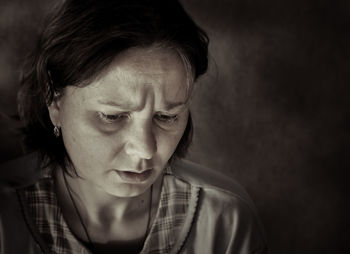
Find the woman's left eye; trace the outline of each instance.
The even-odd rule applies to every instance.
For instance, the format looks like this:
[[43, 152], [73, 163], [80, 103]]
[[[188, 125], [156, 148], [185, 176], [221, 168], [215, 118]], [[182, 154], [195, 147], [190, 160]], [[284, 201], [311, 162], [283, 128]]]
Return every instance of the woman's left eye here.
[[106, 114], [102, 112], [98, 112], [98, 115], [101, 120], [107, 123], [112, 123], [125, 119], [129, 118], [129, 114], [125, 113], [113, 114]]
[[163, 123], [169, 124], [173, 123], [178, 119], [178, 115], [170, 115], [160, 114], [156, 114], [155, 116], [156, 120], [157, 120]]

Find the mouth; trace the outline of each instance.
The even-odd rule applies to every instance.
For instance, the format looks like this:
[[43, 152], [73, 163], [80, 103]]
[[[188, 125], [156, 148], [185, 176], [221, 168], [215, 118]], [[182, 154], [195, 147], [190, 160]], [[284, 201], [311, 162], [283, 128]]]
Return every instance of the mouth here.
[[114, 170], [114, 171], [124, 182], [133, 183], [141, 183], [145, 181], [150, 177], [152, 173], [152, 169], [150, 169], [140, 172], [122, 171], [118, 170]]

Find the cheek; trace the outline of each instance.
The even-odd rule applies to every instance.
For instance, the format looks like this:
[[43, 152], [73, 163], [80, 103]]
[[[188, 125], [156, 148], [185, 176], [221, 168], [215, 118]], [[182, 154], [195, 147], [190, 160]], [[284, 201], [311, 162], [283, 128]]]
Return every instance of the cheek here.
[[178, 124], [178, 128], [172, 132], [168, 133], [163, 131], [160, 135], [159, 133], [158, 142], [158, 152], [162, 154], [163, 156], [167, 156], [168, 158], [166, 159], [169, 159], [173, 154], [174, 153], [177, 146], [182, 137], [187, 124], [187, 116], [186, 114], [186, 118], [182, 120], [183, 121]]
[[77, 171], [83, 174], [89, 171], [95, 170], [101, 166], [105, 163], [106, 157], [110, 156], [111, 146], [111, 141], [109, 138], [105, 138], [98, 133], [85, 122], [81, 121], [79, 123], [74, 121], [75, 122], [67, 123], [62, 130], [62, 134], [64, 143], [67, 151]]

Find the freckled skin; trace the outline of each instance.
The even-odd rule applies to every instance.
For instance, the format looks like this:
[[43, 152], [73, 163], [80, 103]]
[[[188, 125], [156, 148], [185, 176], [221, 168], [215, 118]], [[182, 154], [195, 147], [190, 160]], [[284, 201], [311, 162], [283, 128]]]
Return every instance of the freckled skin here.
[[[116, 57], [112, 65], [90, 84], [84, 87], [67, 86], [63, 96], [49, 107], [50, 116], [53, 123], [61, 127], [63, 140], [67, 151], [78, 173], [83, 179], [83, 183], [95, 191], [118, 197], [134, 197], [142, 194], [158, 179], [181, 138], [187, 123], [188, 115], [188, 109], [186, 105], [168, 111], [167, 104], [186, 103], [188, 97], [187, 90], [188, 83], [186, 70], [181, 59], [175, 52], [167, 49], [131, 49]], [[115, 173], [114, 169], [138, 172], [147, 169], [152, 169], [152, 174], [146, 181], [139, 183], [133, 183], [125, 182]], [[176, 121], [165, 121], [163, 115], [170, 116], [176, 115]], [[105, 119], [104, 115], [113, 116], [122, 114], [122, 116], [112, 120]], [[114, 103], [120, 106], [106, 105], [105, 101]]]

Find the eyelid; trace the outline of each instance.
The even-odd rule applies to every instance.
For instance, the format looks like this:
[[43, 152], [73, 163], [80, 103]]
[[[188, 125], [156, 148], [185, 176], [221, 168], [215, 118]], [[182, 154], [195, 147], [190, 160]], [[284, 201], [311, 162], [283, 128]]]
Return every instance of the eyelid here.
[[158, 116], [174, 117], [176, 117], [181, 113], [174, 113], [160, 112], [156, 112], [155, 115]]
[[122, 112], [114, 114], [110, 114], [102, 112], [98, 112], [98, 116], [100, 119], [101, 120], [106, 123], [113, 123], [121, 120], [125, 117], [130, 118], [130, 114], [127, 112]]
[[177, 114], [170, 114], [158, 113], [155, 115], [157, 118], [157, 120], [163, 123], [171, 124], [177, 121], [179, 115]]
[[[123, 122], [131, 118], [131, 113], [129, 112], [108, 113], [106, 113], [102, 111], [98, 112], [97, 112], [99, 120], [104, 124], [115, 124]], [[154, 116], [155, 120], [160, 123], [169, 125], [174, 123], [177, 122], [180, 113], [172, 113], [160, 112], [156, 112]]]

